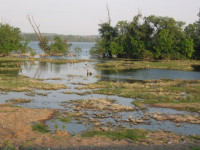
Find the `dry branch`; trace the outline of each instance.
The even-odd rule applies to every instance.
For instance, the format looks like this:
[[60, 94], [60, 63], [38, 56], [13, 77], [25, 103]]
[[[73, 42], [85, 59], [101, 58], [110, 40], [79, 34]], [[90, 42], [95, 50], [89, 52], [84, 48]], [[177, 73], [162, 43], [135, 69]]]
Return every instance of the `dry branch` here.
[[108, 3], [106, 1], [106, 5], [108, 16], [108, 23], [111, 24], [111, 20], [110, 13], [108, 5]]

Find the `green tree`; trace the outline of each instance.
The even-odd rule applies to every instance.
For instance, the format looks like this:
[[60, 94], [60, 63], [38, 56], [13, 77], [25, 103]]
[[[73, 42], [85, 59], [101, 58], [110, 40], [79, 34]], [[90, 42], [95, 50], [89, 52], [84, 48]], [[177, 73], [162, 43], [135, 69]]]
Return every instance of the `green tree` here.
[[184, 32], [183, 28], [185, 23], [181, 21], [177, 21], [173, 18], [156, 16], [153, 15], [143, 18], [140, 13], [135, 16], [131, 22], [123, 21], [119, 21], [114, 28], [108, 23], [104, 23], [100, 25], [99, 31], [101, 38], [97, 43], [95, 50], [93, 48], [93, 52], [98, 52], [104, 56], [111, 57], [114, 55], [118, 57], [132, 58], [137, 59], [152, 59], [153, 55], [157, 59], [182, 59], [182, 58], [186, 59], [191, 58], [194, 52], [194, 46], [195, 48], [195, 55], [200, 53], [199, 51], [200, 39], [199, 32], [200, 34], [200, 20], [193, 25], [187, 27]]
[[68, 44], [66, 44], [68, 43], [60, 38], [62, 37], [57, 36], [54, 38], [54, 42], [52, 44], [51, 42], [50, 49], [50, 54], [53, 55], [58, 54], [62, 54], [62, 55], [66, 54], [69, 49], [69, 47], [72, 45]]
[[173, 40], [174, 42], [173, 37], [173, 35], [170, 35], [169, 30], [167, 29], [162, 29], [159, 34], [157, 42], [155, 46], [154, 45], [155, 53], [155, 58], [163, 59], [167, 58], [168, 60], [170, 52], [173, 50], [173, 43], [174, 45]]
[[187, 38], [182, 41], [181, 42], [180, 48], [180, 52], [182, 55], [182, 57], [187, 58], [191, 58], [194, 52], [194, 48], [193, 39], [189, 38]]
[[193, 57], [197, 59], [200, 59], [200, 10], [198, 16], [199, 16], [199, 20], [192, 24], [190, 24], [185, 28], [185, 32], [188, 37], [193, 39], [194, 43], [194, 55]]
[[187, 36], [193, 39], [197, 38], [198, 34], [197, 32], [198, 30], [198, 24], [196, 23], [192, 23], [194, 24], [190, 24], [187, 26], [186, 27], [184, 30]]
[[21, 50], [25, 51], [27, 47], [27, 44], [29, 43], [21, 43], [21, 39], [20, 34], [21, 32], [19, 28], [14, 28], [16, 27], [11, 26], [8, 24], [2, 24], [1, 22], [0, 27], [0, 54], [4, 56], [8, 55], [12, 52], [15, 51], [17, 52]]
[[121, 43], [115, 42], [111, 42], [110, 49], [113, 57], [113, 55], [114, 55], [118, 57], [119, 57], [123, 56], [124, 52], [123, 45], [119, 44]]
[[127, 21], [119, 21], [116, 26], [116, 27], [118, 30], [119, 31], [119, 35], [123, 35], [127, 34], [129, 25]]
[[111, 43], [114, 39], [114, 38], [118, 36], [118, 31], [116, 27], [112, 27], [109, 23], [102, 23], [104, 24], [100, 24], [99, 32], [101, 36], [101, 39], [102, 41], [98, 43], [101, 44], [100, 47], [101, 48], [100, 50], [103, 56], [105, 56], [112, 57], [112, 53], [110, 47]]

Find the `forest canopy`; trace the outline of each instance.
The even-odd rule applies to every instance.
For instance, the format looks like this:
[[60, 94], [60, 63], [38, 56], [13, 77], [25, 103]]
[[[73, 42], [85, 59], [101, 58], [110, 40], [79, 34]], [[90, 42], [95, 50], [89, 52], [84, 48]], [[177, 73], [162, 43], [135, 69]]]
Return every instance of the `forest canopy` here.
[[184, 22], [180, 21], [176, 21], [174, 18], [157, 16], [153, 15], [147, 17], [143, 17], [140, 13], [135, 16], [131, 22], [125, 21], [119, 21], [115, 26], [111, 26], [109, 22], [106, 22], [99, 25], [99, 33], [101, 37], [94, 48], [92, 49], [93, 53], [97, 53], [104, 57], [132, 58], [137, 59], [190, 59], [188, 58], [200, 59], [200, 15], [199, 20], [192, 24], [186, 26]]

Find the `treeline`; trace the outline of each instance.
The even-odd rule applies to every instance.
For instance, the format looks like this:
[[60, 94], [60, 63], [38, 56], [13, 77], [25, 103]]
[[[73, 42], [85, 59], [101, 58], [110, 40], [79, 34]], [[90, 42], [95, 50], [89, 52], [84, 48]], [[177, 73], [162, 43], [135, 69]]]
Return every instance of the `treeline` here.
[[[53, 41], [55, 37], [59, 36], [60, 38], [61, 36], [62, 40], [70, 42], [95, 42], [101, 37], [97, 35], [88, 35], [84, 36], [78, 35], [66, 35], [51, 33], [43, 33], [42, 35], [48, 39], [49, 41]], [[22, 39], [22, 40], [27, 41], [25, 40], [33, 41], [37, 41], [37, 39], [35, 35], [35, 33], [22, 33], [20, 34]]]
[[181, 21], [177, 21], [173, 18], [156, 16], [152, 15], [147, 17], [143, 17], [140, 13], [135, 16], [131, 22], [125, 21], [119, 21], [115, 26], [111, 26], [109, 22], [107, 23], [100, 24], [99, 32], [101, 36], [100, 40], [97, 43], [95, 48], [91, 49], [91, 53], [97, 53], [105, 57], [133, 58], [136, 59], [190, 59], [188, 58], [200, 59], [200, 15], [199, 15], [199, 20], [192, 24], [185, 26], [185, 23]]

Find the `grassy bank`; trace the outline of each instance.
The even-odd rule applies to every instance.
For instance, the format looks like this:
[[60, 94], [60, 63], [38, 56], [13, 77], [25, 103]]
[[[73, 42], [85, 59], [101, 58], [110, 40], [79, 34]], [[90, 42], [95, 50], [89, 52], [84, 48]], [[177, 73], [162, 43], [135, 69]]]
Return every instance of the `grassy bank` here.
[[91, 60], [78, 60], [68, 59], [70, 60], [66, 59], [55, 59], [39, 58], [28, 58], [12, 57], [0, 57], [0, 63], [5, 62], [3, 63], [8, 62], [18, 62], [33, 61], [45, 62], [58, 63], [74, 63], [87, 62], [91, 62]]
[[135, 141], [137, 141], [141, 139], [144, 139], [147, 133], [147, 131], [140, 129], [118, 129], [114, 131], [88, 131], [82, 134], [82, 137], [89, 137], [102, 136], [110, 138], [113, 140], [129, 139]]
[[[154, 80], [140, 81], [136, 81], [133, 83], [129, 83], [111, 82], [101, 81], [91, 84], [86, 85], [81, 87], [78, 87], [78, 89], [94, 89], [93, 93], [99, 94], [112, 95], [116, 95], [129, 98], [132, 98], [137, 99], [132, 103], [139, 107], [144, 109], [145, 108], [143, 104], [148, 104], [153, 106], [164, 107], [166, 104], [166, 107], [189, 111], [200, 112], [200, 80], [166, 80], [162, 79], [164, 80]], [[163, 104], [162, 106], [160, 105]]]
[[18, 76], [16, 77], [4, 75], [0, 75], [0, 90], [5, 91], [14, 91], [18, 92], [29, 91], [33, 91], [34, 89], [43, 90], [55, 90], [62, 89], [66, 88], [66, 85], [62, 84], [58, 84], [46, 83], [33, 79], [28, 78], [23, 76]]
[[107, 62], [100, 63], [96, 65], [96, 69], [107, 70], [123, 70], [140, 69], [168, 69], [179, 70], [192, 71], [196, 70], [199, 71], [200, 69], [200, 61], [192, 60], [180, 60], [162, 61], [135, 61], [127, 59], [128, 60], [118, 59], [120, 60], [105, 61]]

